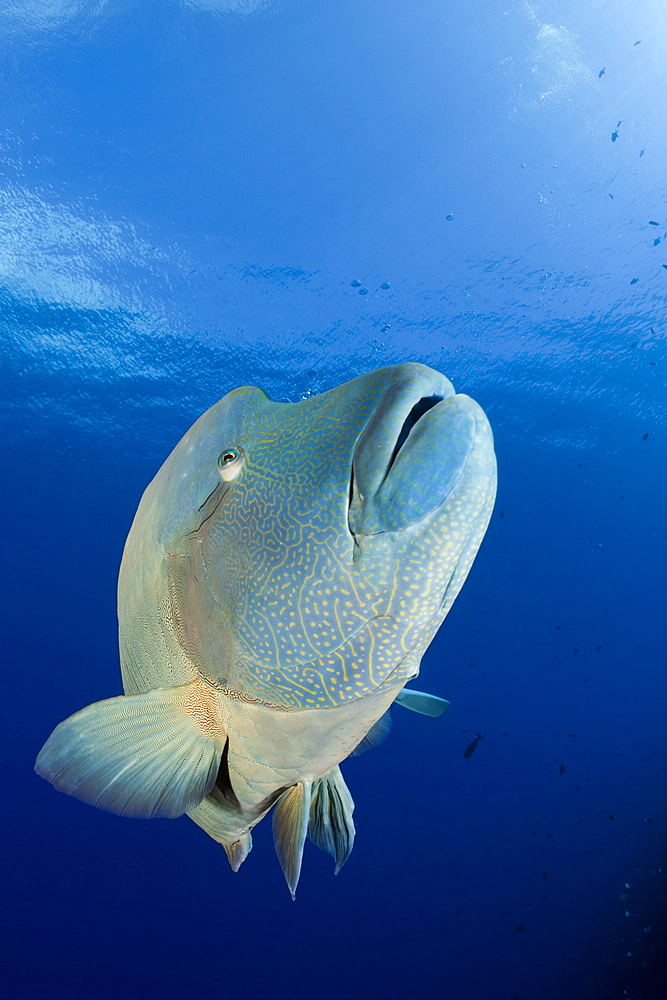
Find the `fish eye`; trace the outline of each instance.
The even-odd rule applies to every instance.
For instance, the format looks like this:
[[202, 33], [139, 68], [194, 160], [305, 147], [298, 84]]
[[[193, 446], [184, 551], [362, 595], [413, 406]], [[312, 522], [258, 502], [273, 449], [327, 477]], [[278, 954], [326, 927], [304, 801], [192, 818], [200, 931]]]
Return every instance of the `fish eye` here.
[[230, 447], [223, 450], [219, 456], [217, 461], [219, 474], [223, 480], [228, 482], [236, 478], [242, 467], [243, 463], [243, 452], [241, 448], [237, 447]]

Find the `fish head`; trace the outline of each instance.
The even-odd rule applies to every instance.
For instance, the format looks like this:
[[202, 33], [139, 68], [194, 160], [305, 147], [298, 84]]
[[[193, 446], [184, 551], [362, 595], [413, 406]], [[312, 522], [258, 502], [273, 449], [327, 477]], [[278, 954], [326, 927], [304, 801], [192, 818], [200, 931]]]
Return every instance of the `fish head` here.
[[483, 410], [467, 396], [457, 395], [448, 379], [422, 364], [406, 363], [371, 372], [321, 394], [290, 403], [273, 401], [255, 386], [235, 389], [204, 414], [177, 446], [144, 495], [126, 548], [125, 589], [131, 591], [140, 538], [158, 550], [162, 593], [155, 593], [154, 604], [167, 609], [168, 624], [181, 651], [211, 683], [242, 697], [285, 708], [336, 707], [390, 686], [399, 689], [418, 669], [421, 656], [463, 582], [485, 530], [495, 495], [495, 462], [491, 432]]

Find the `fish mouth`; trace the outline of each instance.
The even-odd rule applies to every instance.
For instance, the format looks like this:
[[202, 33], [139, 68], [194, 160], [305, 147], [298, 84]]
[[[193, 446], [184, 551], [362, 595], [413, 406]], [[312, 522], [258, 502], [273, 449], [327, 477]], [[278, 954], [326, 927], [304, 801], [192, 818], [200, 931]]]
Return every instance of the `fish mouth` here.
[[399, 452], [406, 442], [410, 433], [420, 419], [431, 409], [443, 400], [443, 396], [435, 393], [428, 396], [422, 396], [414, 405], [405, 419], [403, 423], [390, 458], [389, 463], [383, 481], [389, 474]]
[[410, 363], [386, 370], [387, 376], [384, 392], [356, 444], [353, 463], [353, 475], [356, 487], [360, 495], [368, 497], [379, 490], [414, 427], [427, 412], [443, 400], [455, 394], [454, 388], [449, 380], [434, 370], [420, 364]]
[[347, 525], [354, 536], [401, 530], [421, 520], [444, 502], [461, 478], [471, 453], [479, 442], [479, 427], [485, 416], [475, 402], [465, 395], [457, 394], [448, 379], [424, 365], [407, 364], [388, 370], [385, 390], [356, 444], [351, 475]]
[[[443, 400], [443, 396], [435, 393], [428, 396], [423, 396], [414, 404], [404, 420], [388, 459], [380, 481], [380, 486], [385, 481], [391, 470], [401, 449], [405, 444], [412, 430], [420, 419], [431, 409]], [[348, 506], [352, 506], [353, 502], [361, 496], [355, 476], [355, 466], [353, 462], [350, 475]], [[378, 455], [378, 462], [383, 461]]]

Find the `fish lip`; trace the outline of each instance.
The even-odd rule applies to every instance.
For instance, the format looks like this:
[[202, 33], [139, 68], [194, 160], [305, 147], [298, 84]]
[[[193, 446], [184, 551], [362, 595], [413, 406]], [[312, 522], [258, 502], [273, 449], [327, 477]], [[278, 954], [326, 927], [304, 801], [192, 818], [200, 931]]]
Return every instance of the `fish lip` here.
[[413, 406], [403, 422], [402, 426], [391, 454], [387, 468], [381, 484], [385, 482], [395, 462], [399, 452], [406, 443], [412, 429], [427, 412], [443, 401], [445, 397], [437, 393], [429, 395], [421, 395], [417, 402]]
[[[492, 436], [488, 422], [479, 404], [465, 394], [456, 392], [444, 379], [417, 380], [418, 395], [408, 381], [397, 401], [385, 398], [379, 403], [358, 444], [348, 508], [348, 528], [356, 543], [353, 552], [353, 561], [360, 559], [361, 538], [405, 531], [437, 516], [438, 512], [469, 478], [477, 467], [480, 476], [489, 477], [494, 462]], [[358, 470], [365, 476], [365, 483], [360, 481]]]
[[401, 448], [407, 440], [410, 430], [428, 410], [443, 400], [455, 395], [455, 389], [449, 379], [433, 369], [417, 363], [407, 363], [389, 370], [391, 379], [355, 444], [352, 466], [350, 489], [350, 505], [356, 495], [362, 499], [378, 491], [387, 477]]

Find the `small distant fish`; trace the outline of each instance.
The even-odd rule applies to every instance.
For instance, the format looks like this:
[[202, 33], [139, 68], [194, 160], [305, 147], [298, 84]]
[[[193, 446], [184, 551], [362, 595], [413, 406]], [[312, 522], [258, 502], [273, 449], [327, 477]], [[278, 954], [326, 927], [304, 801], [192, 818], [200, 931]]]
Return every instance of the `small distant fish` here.
[[559, 770], [559, 774], [561, 775], [565, 773], [566, 768], [564, 763], [561, 763], [560, 766]]
[[658, 226], [659, 224], [659, 222], [653, 220], [649, 220], [648, 224], [654, 226]]
[[643, 157], [644, 153], [645, 153], [645, 149], [641, 149], [639, 155], [640, 158]]
[[483, 735], [478, 733], [474, 740], [467, 746], [464, 752], [464, 758], [468, 759], [472, 756], [476, 749]]
[[661, 243], [661, 238], [657, 237], [659, 238], [655, 238], [653, 242], [653, 246], [655, 247]]
[[649, 435], [647, 431], [643, 436], [642, 439], [644, 441], [646, 441], [647, 440]]
[[612, 200], [614, 200], [614, 195], [610, 193], [608, 193], [608, 197]]
[[630, 283], [632, 285], [638, 282], [638, 280], [637, 278], [633, 278]]
[[623, 120], [618, 121], [615, 129], [611, 135], [611, 141], [614, 142], [618, 139], [619, 135], [619, 131], [620, 126], [623, 122]]
[[527, 929], [527, 925], [516, 925], [516, 931], [524, 931]]
[[607, 67], [603, 67], [599, 72], [598, 77], [600, 78], [605, 74], [606, 68]]
[[637, 45], [641, 44], [641, 39], [634, 42], [634, 46], [639, 46]]

